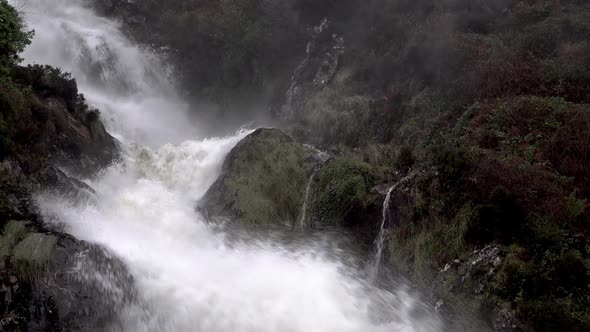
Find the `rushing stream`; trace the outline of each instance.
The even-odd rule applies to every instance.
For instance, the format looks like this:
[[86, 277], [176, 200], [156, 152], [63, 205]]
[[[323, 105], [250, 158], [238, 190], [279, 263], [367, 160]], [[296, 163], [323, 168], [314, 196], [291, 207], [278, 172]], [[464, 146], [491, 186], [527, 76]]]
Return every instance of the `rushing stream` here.
[[25, 15], [27, 24], [36, 30], [35, 39], [24, 55], [25, 62], [55, 65], [72, 73], [91, 106], [99, 108], [108, 130], [122, 142], [123, 162], [105, 170], [95, 179], [86, 181], [96, 190], [96, 198], [88, 202], [74, 202], [52, 196], [39, 195], [38, 201], [47, 222], [59, 224], [77, 238], [101, 245], [123, 261], [133, 276], [138, 299], [120, 310], [120, 322], [112, 328], [128, 331], [237, 331], [268, 332], [425, 331], [440, 331], [439, 321], [429, 309], [402, 287], [385, 290], [372, 285], [368, 278], [333, 255], [328, 256], [312, 244], [289, 248], [271, 239], [253, 241], [246, 243], [229, 243], [223, 232], [212, 228], [195, 209], [195, 204], [216, 179], [226, 155], [249, 131], [241, 131], [230, 137], [198, 139], [198, 127], [192, 123], [186, 105], [174, 94], [174, 85], [169, 82], [169, 71], [155, 55], [126, 40], [115, 22], [98, 17], [78, 0], [15, 1]]

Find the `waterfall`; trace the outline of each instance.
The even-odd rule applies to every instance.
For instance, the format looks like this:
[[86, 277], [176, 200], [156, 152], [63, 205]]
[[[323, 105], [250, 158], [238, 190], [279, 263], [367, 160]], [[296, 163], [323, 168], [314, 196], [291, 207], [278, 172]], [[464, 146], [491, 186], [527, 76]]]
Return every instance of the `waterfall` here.
[[91, 106], [99, 108], [109, 131], [121, 141], [123, 156], [121, 163], [103, 170], [97, 178], [85, 181], [96, 191], [92, 201], [73, 202], [66, 197], [39, 194], [36, 200], [45, 222], [59, 225], [78, 239], [101, 245], [125, 264], [133, 276], [138, 300], [119, 311], [121, 324], [110, 330], [137, 331], [292, 332], [439, 331], [441, 323], [418, 298], [404, 288], [388, 290], [378, 288], [367, 281], [358, 270], [344, 263], [342, 258], [326, 254], [312, 243], [291, 248], [270, 237], [247, 241], [230, 242], [223, 230], [213, 229], [195, 209], [195, 202], [202, 197], [220, 173], [225, 156], [249, 131], [242, 131], [228, 137], [197, 139], [199, 131], [191, 120], [186, 105], [176, 96], [167, 66], [154, 54], [128, 40], [120, 31], [117, 23], [97, 16], [79, 0], [44, 0], [26, 2], [26, 22], [37, 31], [33, 42], [24, 54], [25, 62], [58, 66], [73, 74]]
[[306, 188], [303, 205], [302, 208], [301, 212], [301, 216], [299, 225], [302, 230], [306, 227], [307, 217], [307, 211], [309, 198], [313, 181], [317, 173], [318, 172], [314, 170], [308, 181]]
[[379, 232], [375, 242], [376, 248], [369, 274], [371, 280], [375, 281], [379, 276], [382, 266], [382, 260], [383, 252], [385, 247], [386, 233], [386, 225], [391, 223], [392, 219], [390, 211], [390, 207], [391, 195], [398, 185], [395, 185], [388, 189], [386, 196], [383, 203], [382, 212], [382, 218]]
[[94, 14], [92, 10], [84, 6], [85, 0], [10, 0], [25, 16], [25, 23], [35, 30], [34, 42], [22, 53], [26, 63], [50, 64], [72, 74], [77, 81], [79, 89], [90, 104], [100, 110], [102, 120], [111, 134], [120, 140], [129, 143], [134, 142], [153, 147], [157, 147], [169, 143], [178, 143], [197, 136], [199, 132], [189, 114], [188, 106], [176, 93], [174, 81], [171, 76], [173, 71], [158, 55], [145, 48], [137, 46], [130, 42], [120, 30], [119, 24]]

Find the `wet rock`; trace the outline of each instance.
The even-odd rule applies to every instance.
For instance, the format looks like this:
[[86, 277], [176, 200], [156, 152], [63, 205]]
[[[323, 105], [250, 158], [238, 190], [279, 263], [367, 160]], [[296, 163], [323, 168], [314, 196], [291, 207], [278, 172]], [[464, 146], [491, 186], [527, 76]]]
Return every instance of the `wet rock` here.
[[94, 175], [99, 170], [109, 165], [118, 158], [118, 148], [117, 143], [113, 137], [108, 133], [98, 118], [98, 114], [90, 112], [83, 116], [78, 116], [69, 110], [65, 102], [59, 98], [52, 98], [47, 99], [48, 110], [57, 118], [61, 119], [59, 129], [55, 133], [55, 137], [48, 137], [53, 143], [52, 155], [50, 159], [53, 164], [60, 165], [83, 177]]
[[[474, 251], [463, 259], [457, 259], [446, 264], [438, 273], [431, 284], [433, 294], [437, 295], [438, 303], [444, 303], [439, 308], [442, 315], [450, 322], [450, 326], [454, 329], [463, 324], [462, 320], [468, 319], [474, 330], [499, 331], [519, 331], [520, 325], [510, 311], [496, 307], [501, 301], [495, 302], [493, 298], [495, 277], [502, 263], [504, 254], [500, 245], [494, 244]], [[470, 318], [465, 313], [477, 313]]]
[[494, 328], [496, 331], [507, 332], [519, 331], [523, 331], [523, 327], [522, 323], [518, 320], [512, 312], [507, 309], [501, 309], [498, 313], [494, 322]]
[[135, 294], [132, 278], [122, 262], [99, 247], [75, 239], [67, 235], [36, 230], [32, 223], [21, 221], [11, 221], [4, 229], [0, 242], [4, 259], [7, 263], [4, 269], [0, 270], [0, 276], [3, 286], [0, 290], [0, 305], [5, 309], [0, 325], [5, 330], [19, 330], [40, 331], [55, 330], [84, 331], [98, 329], [111, 329], [117, 321], [117, 313], [124, 305], [133, 301]]
[[199, 204], [199, 208], [203, 210], [212, 217], [228, 217], [252, 224], [277, 223], [294, 224], [299, 218], [308, 180], [319, 160], [315, 151], [296, 142], [291, 137], [276, 129], [259, 129], [242, 140], [227, 156], [222, 169], [222, 174], [206, 194]]
[[55, 194], [66, 198], [71, 201], [82, 202], [90, 202], [94, 200], [95, 196], [95, 190], [84, 182], [77, 179], [66, 174], [60, 169], [54, 166], [49, 166], [45, 171], [41, 179], [42, 185], [46, 188], [51, 188], [50, 190]]
[[284, 121], [300, 120], [308, 107], [309, 101], [313, 94], [327, 86], [339, 69], [341, 58], [344, 52], [344, 39], [336, 34], [331, 28], [327, 19], [323, 19], [320, 25], [314, 28], [312, 32], [312, 37], [306, 48], [306, 57], [299, 65], [296, 69], [292, 78], [290, 86], [285, 94], [284, 103], [279, 106], [274, 106], [273, 112], [280, 119]]

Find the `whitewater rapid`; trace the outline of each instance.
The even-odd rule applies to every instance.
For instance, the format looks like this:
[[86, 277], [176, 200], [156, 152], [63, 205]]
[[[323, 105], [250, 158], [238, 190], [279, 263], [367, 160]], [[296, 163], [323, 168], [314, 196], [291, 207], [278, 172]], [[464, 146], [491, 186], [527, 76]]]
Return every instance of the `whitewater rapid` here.
[[[401, 287], [391, 290], [381, 289], [364, 280], [363, 274], [312, 244], [291, 247], [269, 238], [252, 241], [230, 241], [223, 231], [206, 222], [195, 208], [197, 202], [217, 178], [226, 155], [250, 131], [244, 130], [228, 137], [197, 139], [198, 131], [188, 115], [186, 105], [179, 100], [169, 79], [169, 70], [156, 55], [131, 43], [120, 31], [117, 23], [98, 17], [79, 0], [23, 1], [27, 23], [36, 30], [35, 39], [24, 55], [26, 62], [51, 64], [73, 73], [91, 106], [99, 108], [108, 128], [122, 143], [122, 161], [102, 171], [96, 178], [84, 180], [97, 191], [92, 200], [74, 202], [52, 195], [39, 194], [37, 201], [46, 221], [63, 228], [77, 238], [101, 245], [123, 262], [133, 276], [138, 299], [120, 309], [120, 322], [111, 328], [127, 331], [282, 332], [307, 332], [440, 331], [439, 319], [407, 290]], [[91, 271], [98, 275], [106, 271]]]

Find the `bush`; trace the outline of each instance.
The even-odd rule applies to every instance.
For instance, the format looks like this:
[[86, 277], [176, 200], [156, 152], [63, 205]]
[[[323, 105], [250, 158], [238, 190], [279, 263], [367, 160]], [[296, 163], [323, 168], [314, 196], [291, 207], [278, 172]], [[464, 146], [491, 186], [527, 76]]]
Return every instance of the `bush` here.
[[313, 197], [317, 197], [314, 207], [314, 214], [319, 218], [322, 223], [336, 223], [340, 221], [345, 220], [347, 215], [355, 208], [359, 208], [363, 206], [371, 189], [375, 184], [376, 179], [369, 164], [357, 160], [351, 157], [340, 157], [330, 162], [322, 168], [318, 174], [316, 194]]
[[31, 41], [33, 35], [33, 31], [26, 31], [17, 11], [5, 0], [0, 0], [0, 77], [9, 73], [12, 67], [21, 61], [19, 55]]
[[566, 119], [563, 124], [550, 139], [545, 150], [547, 157], [558, 171], [564, 175], [575, 177], [577, 185], [579, 185], [583, 196], [590, 195], [590, 176], [588, 170], [588, 165], [590, 165], [590, 129], [590, 110], [586, 105], [584, 107], [572, 110], [564, 115]]
[[436, 163], [442, 184], [451, 189], [457, 189], [461, 187], [463, 182], [471, 167], [471, 163], [467, 152], [461, 149], [451, 148], [443, 146], [444, 147], [438, 147], [433, 153], [436, 159]]
[[58, 95], [66, 101], [75, 102], [78, 98], [78, 90], [76, 81], [72, 78], [70, 73], [65, 73], [61, 71], [61, 69], [45, 65], [29, 65], [26, 67], [16, 67], [13, 73], [13, 80], [17, 83], [23, 85], [30, 86], [39, 94], [43, 97]]

